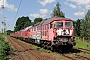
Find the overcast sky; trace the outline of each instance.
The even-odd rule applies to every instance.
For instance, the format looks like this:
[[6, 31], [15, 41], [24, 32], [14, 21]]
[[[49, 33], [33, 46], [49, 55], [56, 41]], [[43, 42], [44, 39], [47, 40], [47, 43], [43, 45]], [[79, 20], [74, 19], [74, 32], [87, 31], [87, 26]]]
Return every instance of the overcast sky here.
[[[0, 30], [1, 30], [1, 21], [2, 21], [2, 9], [1, 6], [3, 4], [3, 1], [4, 1], [4, 7], [6, 8], [4, 9], [4, 16], [6, 20], [6, 23], [7, 23], [7, 29], [10, 29], [13, 30], [13, 28], [15, 26], [15, 22], [16, 22], [17, 18], [22, 17], [22, 16], [28, 16], [33, 22], [34, 18], [36, 18], [36, 17], [41, 17], [45, 19], [45, 18], [50, 18], [51, 16], [50, 15], [54, 7], [54, 8], [56, 3], [59, 2], [61, 4], [61, 9], [65, 13], [65, 16], [66, 18], [69, 18], [73, 20], [77, 20], [78, 19], [84, 18], [85, 15], [87, 11], [90, 8], [90, 0], [22, 0], [21, 5], [20, 5], [20, 2], [21, 0], [0, 0]], [[19, 5], [20, 5], [19, 11], [18, 10]], [[18, 14], [17, 14], [17, 11], [18, 11]], [[16, 14], [17, 14], [17, 15]]]

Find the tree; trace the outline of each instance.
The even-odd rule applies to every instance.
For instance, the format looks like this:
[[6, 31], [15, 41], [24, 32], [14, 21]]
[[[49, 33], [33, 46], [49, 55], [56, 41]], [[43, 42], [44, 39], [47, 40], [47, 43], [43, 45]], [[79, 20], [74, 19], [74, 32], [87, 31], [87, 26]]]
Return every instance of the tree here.
[[62, 6], [58, 3], [60, 2], [57, 2], [56, 6], [53, 10], [52, 15], [51, 13], [51, 17], [57, 16], [60, 17], [65, 17], [65, 14], [62, 12], [60, 7]]
[[88, 10], [87, 14], [85, 16], [85, 20], [87, 24], [87, 27], [90, 28], [90, 10]]
[[17, 20], [14, 28], [14, 31], [18, 31], [23, 29], [31, 25], [31, 19], [30, 21], [29, 17], [23, 17], [25, 16], [21, 17], [20, 19], [20, 16]]
[[88, 39], [88, 35], [87, 26], [85, 25], [87, 25], [85, 20], [83, 19], [81, 22], [81, 27], [80, 25], [81, 31], [80, 37], [83, 38]]
[[80, 29], [81, 21], [83, 19], [78, 19], [76, 22], [76, 27], [75, 28], [77, 37], [78, 36], [80, 36], [81, 32], [80, 31], [81, 27]]
[[80, 36], [81, 38], [85, 38], [86, 40], [90, 39], [90, 10], [88, 10], [84, 18], [81, 22], [81, 26], [80, 29], [81, 27], [81, 32]]
[[7, 30], [7, 35], [9, 35], [14, 32], [10, 30]]
[[85, 20], [87, 28], [88, 39], [89, 38], [90, 40], [90, 8], [87, 12], [87, 14], [85, 16]]
[[41, 22], [43, 19], [39, 17], [40, 18], [35, 18], [34, 20], [34, 24], [38, 23], [36, 22]]

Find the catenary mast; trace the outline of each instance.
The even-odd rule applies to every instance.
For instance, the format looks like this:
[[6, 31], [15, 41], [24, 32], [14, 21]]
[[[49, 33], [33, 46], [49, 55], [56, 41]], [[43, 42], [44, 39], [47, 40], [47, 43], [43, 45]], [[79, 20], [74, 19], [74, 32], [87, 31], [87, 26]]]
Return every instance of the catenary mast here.
[[6, 27], [5, 29], [6, 26], [4, 14], [4, 0], [2, 2], [1, 9], [2, 7], [2, 25], [1, 30], [2, 28], [1, 32], [4, 33], [5, 33]]

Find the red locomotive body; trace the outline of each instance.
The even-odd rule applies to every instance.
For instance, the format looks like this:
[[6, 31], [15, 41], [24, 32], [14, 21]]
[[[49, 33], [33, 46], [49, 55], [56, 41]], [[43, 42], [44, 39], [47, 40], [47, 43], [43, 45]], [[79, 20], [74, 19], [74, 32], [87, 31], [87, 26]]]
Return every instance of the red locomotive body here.
[[19, 31], [20, 32], [20, 36], [19, 39], [26, 41], [28, 41], [26, 40], [30, 38], [30, 27], [32, 26], [30, 26], [24, 29]]
[[[57, 49], [55, 48], [60, 49], [66, 49], [67, 47], [67, 49], [71, 48], [76, 44], [74, 36], [74, 30], [73, 21], [72, 20], [67, 18], [53, 17], [54, 18], [49, 18], [35, 24], [34, 26], [27, 29], [21, 33], [23, 35], [20, 37], [25, 38], [27, 39], [25, 40], [32, 43], [36, 43], [41, 45], [42, 47], [50, 49]], [[10, 35], [15, 36], [13, 34]]]

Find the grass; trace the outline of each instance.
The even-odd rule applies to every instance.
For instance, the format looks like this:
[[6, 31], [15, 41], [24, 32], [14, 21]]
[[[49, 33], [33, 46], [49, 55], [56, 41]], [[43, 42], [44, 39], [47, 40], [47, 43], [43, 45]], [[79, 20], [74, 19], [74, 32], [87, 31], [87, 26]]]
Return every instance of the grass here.
[[77, 36], [76, 39], [76, 46], [75, 44], [74, 48], [81, 48], [90, 49], [90, 42], [85, 41], [87, 40], [82, 41], [84, 40], [78, 38]]
[[52, 51], [51, 50], [47, 50], [43, 48], [30, 44], [30, 47], [33, 49], [40, 51], [47, 53], [52, 53]]

